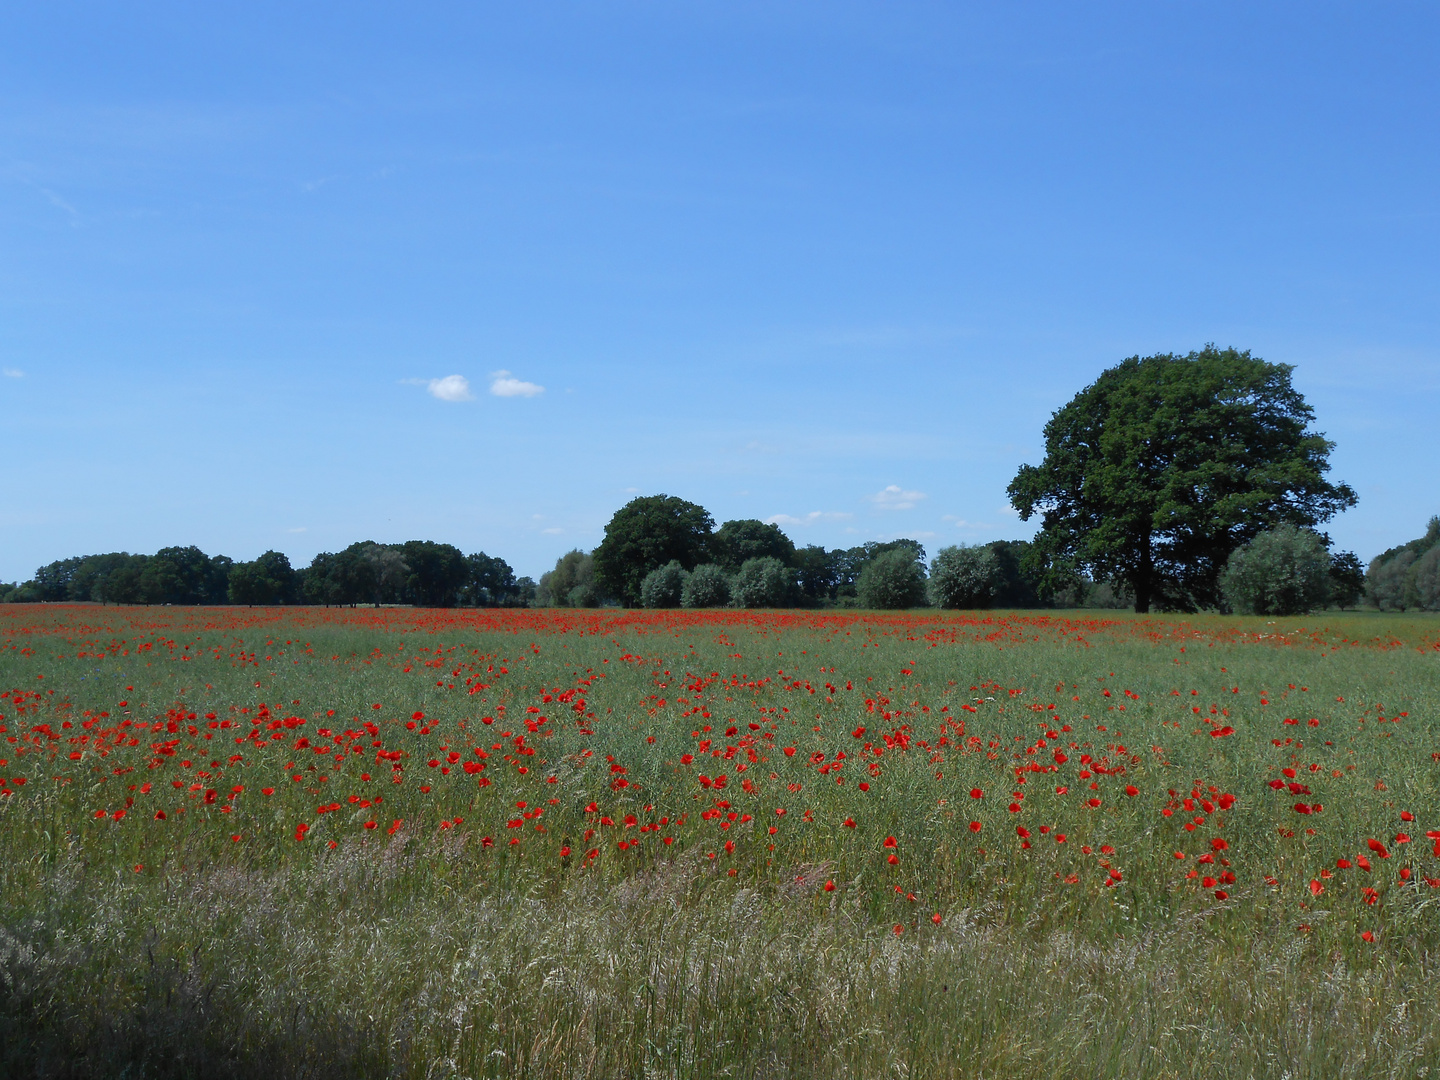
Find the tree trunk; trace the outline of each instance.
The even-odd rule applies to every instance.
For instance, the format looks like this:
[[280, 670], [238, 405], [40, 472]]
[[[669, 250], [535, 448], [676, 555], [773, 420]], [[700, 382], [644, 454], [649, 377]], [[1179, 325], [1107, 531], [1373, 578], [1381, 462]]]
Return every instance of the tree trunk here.
[[1140, 540], [1140, 560], [1133, 579], [1135, 599], [1135, 613], [1148, 614], [1151, 606], [1151, 599], [1153, 568], [1151, 550], [1151, 536], [1148, 531]]

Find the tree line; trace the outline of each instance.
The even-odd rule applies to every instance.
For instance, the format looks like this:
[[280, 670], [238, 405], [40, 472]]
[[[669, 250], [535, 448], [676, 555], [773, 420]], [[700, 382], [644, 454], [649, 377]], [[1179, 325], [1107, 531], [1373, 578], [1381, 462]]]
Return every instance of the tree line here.
[[[777, 525], [753, 519], [729, 520], [717, 527], [704, 506], [665, 494], [636, 498], [617, 511], [606, 528], [604, 538], [593, 552], [574, 550], [562, 556], [537, 584], [536, 603], [547, 606], [594, 607], [607, 604], [654, 608], [711, 608], [858, 607], [876, 609], [914, 608], [926, 605], [1029, 608], [1118, 602], [1109, 588], [1052, 590], [1026, 568], [1030, 545], [1023, 541], [998, 541], [975, 548], [947, 548], [938, 554], [928, 574], [926, 549], [918, 540], [903, 538], [829, 550], [820, 545], [797, 546]], [[974, 573], [962, 580], [946, 570], [957, 561], [978, 563]]]
[[831, 550], [813, 544], [799, 549], [776, 525], [749, 519], [716, 523], [702, 506], [669, 495], [639, 496], [616, 512], [594, 552], [570, 551], [537, 583], [516, 577], [504, 560], [425, 540], [389, 546], [366, 541], [316, 558], [300, 571], [273, 550], [245, 564], [189, 548], [166, 548], [152, 556], [113, 553], [52, 562], [23, 585], [0, 586], [0, 600], [194, 604], [405, 603], [428, 606], [819, 607], [909, 608], [929, 604], [950, 608], [1134, 605], [1135, 612], [1215, 610], [1284, 615], [1365, 601], [1383, 610], [1440, 610], [1440, 518], [1432, 519], [1426, 536], [1381, 554], [1366, 570], [1352, 552], [1335, 552], [1317, 526], [1358, 501], [1353, 488], [1326, 479], [1333, 443], [1311, 428], [1313, 411], [1291, 384], [1292, 366], [1268, 363], [1248, 353], [1209, 345], [1185, 355], [1133, 356], [1108, 369], [1053, 415], [1044, 428], [1045, 454], [1040, 465], [1022, 465], [1007, 492], [1022, 520], [1042, 519], [1034, 540], [945, 547], [929, 564], [919, 541], [902, 539]]
[[505, 560], [480, 552], [467, 555], [453, 545], [419, 540], [394, 545], [360, 541], [339, 552], [318, 554], [307, 567], [295, 569], [285, 554], [272, 550], [249, 562], [237, 562], [224, 555], [209, 556], [196, 546], [166, 547], [151, 555], [120, 552], [68, 558], [42, 566], [31, 580], [19, 585], [0, 585], [0, 602], [97, 602], [107, 604], [240, 605], [310, 604], [315, 605], [402, 604], [430, 607], [485, 607], [526, 606], [534, 599], [535, 583], [530, 578], [517, 578]]

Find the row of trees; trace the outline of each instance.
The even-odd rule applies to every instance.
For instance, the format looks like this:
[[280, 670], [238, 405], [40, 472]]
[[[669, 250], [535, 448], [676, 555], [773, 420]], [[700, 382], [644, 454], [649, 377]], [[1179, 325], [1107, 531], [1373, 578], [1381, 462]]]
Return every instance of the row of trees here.
[[1368, 602], [1383, 610], [1396, 611], [1413, 610], [1440, 611], [1440, 516], [1430, 518], [1425, 536], [1386, 551], [1372, 561], [1365, 577], [1365, 591]]
[[976, 547], [949, 547], [938, 553], [928, 575], [925, 546], [913, 539], [873, 542], [849, 548], [797, 547], [776, 525], [753, 519], [730, 520], [716, 528], [709, 512], [697, 504], [664, 494], [638, 497], [619, 510], [607, 525], [602, 543], [592, 552], [570, 551], [539, 582], [536, 603], [548, 606], [591, 607], [609, 603], [630, 607], [797, 607], [850, 606], [885, 609], [918, 607], [930, 603], [947, 608], [980, 607], [1120, 606], [1127, 601], [1109, 586], [1077, 579], [1056, 590], [1029, 569], [1031, 545], [1022, 541], [999, 541]]
[[111, 553], [63, 559], [40, 568], [33, 579], [21, 585], [0, 586], [0, 602], [93, 602], [128, 604], [217, 605], [406, 603], [429, 607], [474, 606], [526, 606], [534, 599], [535, 585], [530, 578], [518, 578], [505, 560], [479, 553], [467, 555], [452, 545], [417, 540], [391, 546], [364, 540], [336, 553], [319, 553], [307, 568], [294, 569], [285, 554], [271, 550], [250, 562], [237, 562], [223, 555], [209, 556], [195, 546], [164, 548], [152, 555]]
[[242, 565], [189, 548], [167, 548], [153, 556], [104, 555], [53, 563], [10, 594], [13, 599], [85, 599], [147, 603], [406, 602], [431, 606], [541, 603], [574, 606], [855, 605], [904, 608], [929, 601], [949, 608], [1131, 602], [1137, 612], [1211, 609], [1287, 613], [1333, 602], [1349, 607], [1363, 594], [1386, 610], [1440, 607], [1440, 524], [1434, 521], [1425, 537], [1382, 554], [1364, 575], [1354, 554], [1328, 552], [1329, 540], [1314, 528], [1357, 502], [1352, 488], [1326, 480], [1332, 443], [1310, 428], [1314, 413], [1291, 383], [1292, 367], [1209, 345], [1196, 353], [1130, 357], [1103, 373], [1046, 423], [1044, 461], [1022, 466], [1007, 490], [1023, 521], [1040, 514], [1042, 526], [1032, 542], [945, 548], [926, 573], [925, 549], [912, 539], [829, 550], [815, 544], [799, 549], [776, 526], [751, 519], [716, 524], [703, 507], [669, 495], [638, 497], [616, 512], [594, 552], [571, 551], [534, 587], [500, 560], [421, 540], [393, 546], [366, 542], [320, 556], [298, 573], [279, 552]]

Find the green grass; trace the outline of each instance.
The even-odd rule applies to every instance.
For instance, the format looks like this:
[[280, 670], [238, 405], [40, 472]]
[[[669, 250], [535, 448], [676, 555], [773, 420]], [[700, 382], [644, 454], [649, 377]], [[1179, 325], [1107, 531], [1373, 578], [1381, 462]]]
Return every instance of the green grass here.
[[1440, 829], [1440, 619], [1339, 613], [1300, 619], [1143, 619], [1124, 614], [522, 613], [0, 606], [0, 724], [7, 726], [0, 800], [0, 1074], [17, 1076], [822, 1077], [1422, 1077], [1440, 1061], [1440, 863], [1425, 832]]

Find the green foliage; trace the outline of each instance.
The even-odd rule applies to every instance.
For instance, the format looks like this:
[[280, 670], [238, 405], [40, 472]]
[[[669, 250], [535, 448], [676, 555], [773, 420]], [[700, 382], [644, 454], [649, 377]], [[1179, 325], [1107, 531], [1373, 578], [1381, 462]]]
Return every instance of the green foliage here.
[[774, 524], [752, 519], [726, 521], [710, 538], [710, 552], [713, 560], [729, 573], [735, 574], [748, 559], [768, 557], [777, 559], [784, 565], [793, 566], [796, 555], [795, 544]]
[[678, 561], [673, 561], [650, 572], [641, 583], [641, 602], [644, 607], [654, 609], [679, 607], [687, 574]]
[[1310, 530], [1283, 525], [1259, 535], [1233, 552], [1229, 559], [1221, 581], [1224, 598], [1233, 610], [1246, 614], [1287, 616], [1306, 613], [1325, 605], [1329, 598], [1330, 582], [1330, 558], [1320, 537]]
[[1120, 610], [1133, 607], [1134, 599], [1123, 587], [1117, 590], [1113, 582], [1083, 582], [1080, 607], [1091, 609]]
[[1331, 554], [1330, 571], [1330, 598], [1332, 603], [1342, 609], [1350, 609], [1356, 607], [1364, 593], [1365, 575], [1365, 567], [1353, 552], [1339, 552]]
[[[461, 602], [467, 606], [490, 607], [523, 605], [535, 593], [535, 583], [527, 578], [517, 581], [513, 570], [505, 560], [479, 552], [466, 556], [467, 578], [461, 593]], [[522, 598], [522, 581], [529, 582], [529, 596]]]
[[637, 497], [618, 510], [606, 527], [604, 539], [594, 552], [597, 585], [603, 591], [616, 597], [628, 608], [641, 604], [640, 589], [647, 574], [673, 560], [689, 571], [707, 558], [714, 520], [703, 507], [673, 496], [657, 495]]
[[592, 607], [599, 606], [601, 599], [596, 583], [595, 563], [593, 556], [578, 549], [574, 549], [558, 558], [553, 570], [542, 575], [536, 593], [536, 605], [544, 607]]
[[1411, 572], [1411, 586], [1416, 606], [1425, 611], [1440, 611], [1440, 546], [1435, 546], [1428, 551], [1417, 560]]
[[773, 557], [751, 558], [742, 565], [730, 584], [731, 601], [734, 606], [744, 608], [780, 608], [792, 606], [795, 602], [797, 591], [794, 571]]
[[681, 594], [681, 606], [688, 609], [725, 607], [731, 600], [730, 577], [719, 565], [707, 563], [696, 567], [685, 579]]
[[1031, 563], [1058, 589], [1078, 571], [1128, 583], [1138, 612], [1152, 608], [1191, 611], [1220, 601], [1219, 576], [1231, 552], [1242, 543], [1279, 524], [1311, 527], [1356, 503], [1352, 489], [1325, 481], [1332, 442], [1307, 429], [1314, 413], [1291, 384], [1291, 366], [1267, 363], [1244, 352], [1207, 346], [1198, 353], [1130, 358], [1108, 370], [1052, 417], [1045, 427], [1046, 457], [1040, 466], [1022, 466], [1008, 491], [1023, 520], [1043, 513]]
[[796, 570], [797, 584], [802, 597], [802, 602], [808, 606], [818, 606], [833, 599], [840, 577], [833, 554], [820, 545], [808, 545], [803, 548], [797, 549], [791, 564]]
[[458, 603], [472, 572], [464, 554], [452, 545], [427, 541], [411, 540], [400, 546], [400, 552], [408, 571], [404, 584], [403, 598], [414, 605], [424, 607], [450, 607]]
[[250, 605], [274, 605], [294, 602], [297, 594], [298, 579], [286, 555], [271, 549], [252, 562], [238, 563], [231, 568], [228, 580], [228, 598], [231, 603]]
[[911, 546], [899, 546], [881, 552], [865, 563], [858, 580], [856, 593], [860, 606], [871, 609], [906, 609], [920, 606], [925, 602], [926, 586], [925, 570], [919, 554]]
[[[1425, 535], [1404, 545], [1387, 550], [1371, 562], [1365, 581], [1365, 598], [1371, 605], [1387, 611], [1402, 611], [1414, 608], [1440, 610], [1440, 602], [1430, 590], [1429, 582], [1432, 576], [1431, 563], [1421, 565], [1428, 554], [1440, 546], [1440, 516], [1430, 518]], [[1425, 582], [1425, 596], [1420, 592], [1422, 574]]]
[[955, 609], [989, 608], [1004, 584], [999, 561], [991, 548], [982, 546], [951, 546], [940, 550], [932, 562], [930, 570], [929, 591], [931, 602], [940, 608]]

